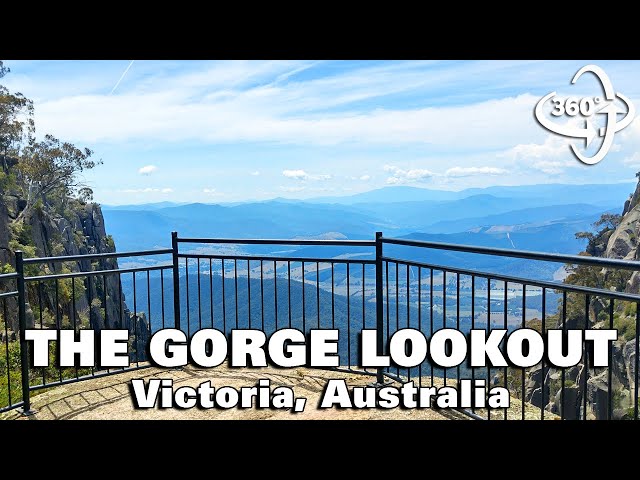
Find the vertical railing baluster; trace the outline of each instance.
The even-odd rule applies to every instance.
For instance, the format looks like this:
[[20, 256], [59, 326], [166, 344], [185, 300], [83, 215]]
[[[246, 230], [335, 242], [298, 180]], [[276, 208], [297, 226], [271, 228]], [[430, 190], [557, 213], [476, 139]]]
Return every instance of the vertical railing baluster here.
[[331, 261], [331, 296], [332, 298], [331, 309], [332, 329], [335, 329], [335, 288], [334, 269], [335, 263]]
[[235, 327], [237, 330], [238, 326], [238, 314], [239, 316], [238, 307], [238, 280], [237, 259], [238, 258], [234, 259], [234, 286], [235, 308]]
[[[475, 329], [475, 275], [472, 275], [471, 278], [471, 329]], [[476, 386], [475, 385], [475, 367], [470, 367], [471, 371], [472, 385]], [[475, 408], [472, 407], [472, 412], [475, 413]]]
[[209, 268], [210, 290], [210, 314], [211, 328], [214, 328], [214, 295], [213, 280], [214, 282], [213, 275], [212, 260], [210, 257], [209, 262]]
[[[395, 291], [396, 309], [395, 316], [396, 324], [396, 328], [394, 333], [399, 330], [399, 264], [396, 262], [394, 262], [395, 274]], [[400, 370], [398, 366], [396, 369], [396, 374], [400, 377]]]
[[[613, 380], [612, 376], [613, 366], [613, 344], [611, 341], [608, 348], [609, 349], [608, 372], [608, 409], [607, 416], [608, 420], [612, 420], [613, 410], [613, 397], [612, 393], [613, 387]], [[614, 300], [615, 299], [611, 298], [609, 307], [609, 328], [612, 329], [614, 328]], [[586, 390], [585, 395], [586, 397]]]
[[[77, 330], [76, 309], [76, 302], [75, 281], [75, 277], [71, 277], [72, 285], [72, 312], [74, 336], [77, 336]], [[78, 377], [78, 368], [76, 363], [75, 368], [75, 372], [76, 380]]]
[[[38, 297], [39, 315], [40, 329], [43, 330], [43, 308], [42, 293], [43, 285], [42, 281], [38, 281]], [[46, 367], [42, 367], [42, 382], [44, 386], [46, 383]]]
[[[505, 279], [504, 284], [504, 293], [503, 306], [504, 312], [503, 323], [503, 327], [506, 331], [508, 328], [508, 283]], [[504, 366], [504, 388], [508, 390], [508, 368], [510, 367]], [[508, 408], [505, 408], [504, 413], [504, 420], [508, 420]], [[502, 342], [506, 342], [505, 338]]]
[[[146, 274], [147, 284], [147, 311], [148, 317], [149, 339], [153, 331], [152, 324], [151, 300], [150, 279], [150, 271], [147, 270]], [[105, 305], [105, 312], [106, 310], [106, 303]]]
[[320, 297], [319, 276], [319, 262], [316, 262], [316, 293], [317, 319], [317, 328], [320, 329]]
[[[563, 341], [563, 345], [566, 340], [567, 328], [566, 324], [567, 316], [567, 291], [563, 289], [562, 312], [562, 319]], [[566, 372], [565, 368], [561, 368], [561, 419], [564, 420], [566, 415], [565, 414], [565, 388]]]
[[[460, 273], [456, 272], [456, 329], [460, 331]], [[460, 388], [460, 379], [461, 369], [459, 364], [456, 368], [457, 387]]]
[[275, 329], [277, 332], [278, 328], [278, 305], [277, 284], [277, 265], [275, 259], [273, 263], [274, 267], [273, 273], [274, 277], [274, 298], [275, 320]]
[[200, 257], [196, 258], [197, 264], [197, 282], [198, 296], [197, 294], [198, 302], [198, 330], [202, 329], [202, 317], [201, 294], [201, 284], [200, 261]]
[[350, 264], [346, 262], [346, 273], [347, 281], [346, 285], [347, 307], [347, 336], [348, 340], [347, 344], [348, 362], [348, 366], [350, 370], [351, 366], [351, 332], [350, 325], [351, 321], [350, 310]]
[[[446, 291], [447, 285], [446, 270], [443, 270], [443, 321], [442, 328], [447, 328], [447, 296]], [[443, 383], [445, 387], [447, 384], [447, 369], [446, 366], [443, 370]]]
[[[525, 393], [526, 369], [522, 367], [521, 378], [521, 391], [522, 389], [521, 398], [521, 408], [522, 420], [525, 420]], [[526, 328], [526, 284], [523, 284], [522, 297], [522, 321], [521, 328]]]
[[636, 328], [635, 339], [635, 369], [634, 388], [634, 419], [638, 421], [639, 411], [639, 382], [640, 352], [640, 302], [636, 302], [636, 320], [635, 324]]
[[8, 318], [7, 299], [3, 297], [3, 309], [4, 329], [5, 357], [7, 368], [7, 377], [8, 399], [8, 405], [6, 406], [11, 406], [13, 403], [12, 399], [11, 382], [11, 373], [9, 351], [8, 324], [9, 319]]
[[[589, 351], [586, 344], [583, 342], [582, 349], [582, 399], [582, 419], [587, 420], [587, 382], [589, 375]], [[589, 305], [591, 302], [591, 297], [588, 295], [584, 295], [584, 329], [585, 331], [589, 330]]]
[[[133, 298], [133, 311], [134, 333], [135, 357], [136, 367], [139, 367], [138, 328], [138, 323], [137, 302], [136, 279], [136, 273], [135, 270], [132, 274]], [[188, 303], [187, 308], [188, 310]]]
[[190, 293], [189, 278], [189, 257], [185, 257], [185, 282], [186, 304], [186, 308], [187, 330], [187, 338], [191, 338], [190, 331], [190, 296], [189, 291]]
[[24, 263], [23, 252], [19, 250], [15, 252], [15, 261], [17, 277], [18, 305], [18, 311], [20, 343], [21, 369], [21, 379], [23, 404], [22, 408], [25, 415], [31, 415], [30, 395], [29, 360], [28, 345], [25, 336], [25, 332], [27, 328], [26, 321], [26, 303], [27, 299], [25, 286]]
[[[545, 381], [546, 377], [545, 372], [545, 362], [544, 355], [541, 364], [541, 404], [540, 408], [541, 412], [541, 420], [544, 420], [546, 403], [545, 402]], [[546, 336], [546, 288], [542, 287], [542, 307], [541, 332], [544, 339]]]
[[176, 231], [171, 232], [172, 244], [172, 261], [173, 265], [172, 272], [174, 312], [174, 325], [175, 329], [181, 329], [180, 312], [180, 300], [179, 277], [179, 268], [178, 245], [178, 235]]
[[[417, 302], [418, 318], [418, 329], [422, 334], [422, 267], [418, 265], [418, 298]], [[422, 366], [423, 362], [420, 362], [418, 369], [418, 374], [419, 378], [418, 382], [420, 387], [422, 386]]]
[[[225, 273], [225, 260], [223, 257], [221, 260], [222, 282], [221, 290], [222, 298], [222, 309], [223, 331], [225, 335], [227, 335], [226, 318], [226, 295], [225, 286], [226, 282]], [[261, 263], [261, 272], [262, 270], [262, 261]], [[264, 319], [263, 321], [263, 330], [264, 328]]]
[[[434, 273], [433, 268], [430, 268], [430, 302], [430, 333], [429, 340], [433, 336], [434, 330], [434, 320], [433, 316], [434, 300], [434, 290], [433, 286], [434, 280]], [[430, 368], [431, 386], [433, 386], [435, 377], [434, 372], [434, 365], [430, 361]]]
[[164, 277], [164, 270], [162, 269], [160, 270], [161, 300], [161, 305], [162, 325], [162, 329], [166, 328], [165, 327], [165, 298]]
[[[491, 331], [491, 278], [487, 276], [487, 323], [486, 328], [488, 337]], [[491, 368], [489, 362], [487, 362], [487, 378], [486, 389], [488, 390], [490, 385], [491, 379]], [[491, 410], [487, 405], [487, 420], [491, 420]]]
[[287, 275], [288, 283], [287, 281], [288, 295], [288, 327], [292, 329], [292, 323], [291, 300], [291, 261], [287, 261]]

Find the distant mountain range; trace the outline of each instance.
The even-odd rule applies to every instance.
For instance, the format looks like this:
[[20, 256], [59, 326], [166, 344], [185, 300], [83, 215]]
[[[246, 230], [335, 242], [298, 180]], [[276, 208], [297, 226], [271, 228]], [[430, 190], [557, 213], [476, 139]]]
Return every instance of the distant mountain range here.
[[[453, 192], [410, 187], [388, 187], [346, 197], [327, 197], [304, 201], [283, 199], [239, 204], [174, 204], [169, 202], [103, 208], [106, 223], [119, 251], [164, 247], [170, 245], [170, 232], [175, 230], [183, 237], [254, 238], [373, 238], [376, 231], [382, 231], [385, 236], [398, 236], [436, 241], [562, 253], [577, 253], [583, 249], [584, 242], [575, 238], [575, 232], [587, 230], [604, 212], [617, 212], [633, 189], [633, 184], [601, 185], [567, 185], [554, 184], [514, 187], [494, 187]], [[526, 273], [537, 278], [552, 278], [560, 265], [449, 252], [389, 246], [387, 251], [401, 253], [411, 259], [486, 269], [500, 273]], [[372, 256], [371, 249], [315, 246], [307, 247], [261, 246], [238, 246], [233, 252], [267, 255], [276, 253], [318, 258], [335, 257], [349, 253]], [[205, 251], [212, 251], [213, 246], [204, 246]]]

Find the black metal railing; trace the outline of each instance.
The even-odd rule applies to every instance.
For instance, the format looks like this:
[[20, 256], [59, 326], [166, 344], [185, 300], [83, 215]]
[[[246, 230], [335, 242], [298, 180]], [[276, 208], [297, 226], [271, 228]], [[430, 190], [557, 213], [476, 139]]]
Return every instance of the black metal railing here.
[[[185, 330], [188, 336], [203, 327], [217, 328], [226, 333], [235, 328], [259, 328], [269, 334], [281, 328], [296, 328], [306, 333], [313, 328], [330, 328], [339, 330], [339, 356], [344, 370], [353, 370], [358, 361], [356, 344], [357, 334], [361, 328], [375, 328], [375, 287], [372, 275], [376, 269], [372, 249], [377, 243], [369, 240], [322, 240], [224, 239], [179, 238], [174, 234], [174, 291], [179, 292], [175, 304], [177, 321], [175, 327]], [[368, 247], [371, 259], [339, 258], [320, 256], [230, 254], [182, 252], [178, 247], [202, 245], [231, 245], [307, 246], [343, 247], [350, 252], [355, 247]]]
[[[449, 381], [458, 382], [464, 378], [485, 378], [490, 384], [506, 386], [516, 407], [497, 414], [485, 409], [480, 416], [489, 420], [493, 418], [534, 418], [587, 419], [638, 418], [638, 344], [640, 329], [640, 296], [619, 291], [494, 273], [384, 255], [381, 259], [384, 274], [385, 340], [399, 328], [411, 326], [431, 335], [440, 328], [455, 328], [466, 333], [472, 328], [500, 329], [534, 328], [544, 335], [550, 328], [567, 329], [616, 328], [616, 302], [622, 302], [633, 325], [631, 337], [623, 347], [609, 345], [609, 367], [594, 369], [589, 366], [589, 350], [583, 348], [583, 360], [577, 368], [551, 368], [543, 363], [530, 369], [458, 367], [452, 372], [426, 365], [413, 370], [395, 370], [396, 376], [409, 379], [414, 374], [419, 384], [424, 383], [423, 368], [427, 368], [429, 382], [445, 384]], [[458, 245], [381, 237], [382, 244], [422, 249], [442, 250], [602, 268], [637, 271], [640, 265], [635, 261]], [[467, 412], [477, 416], [477, 412]]]
[[[1, 362], [0, 411], [18, 407], [30, 411], [30, 396], [44, 388], [148, 366], [145, 346], [154, 330], [171, 326], [192, 334], [202, 328], [216, 328], [228, 334], [233, 328], [259, 328], [269, 334], [281, 328], [296, 328], [306, 332], [313, 328], [339, 329], [340, 370], [358, 371], [358, 335], [361, 329], [377, 329], [378, 352], [384, 354], [389, 337], [398, 329], [412, 327], [429, 336], [441, 328], [455, 328], [466, 334], [471, 328], [497, 329], [535, 328], [543, 334], [552, 329], [618, 328], [624, 338], [610, 347], [608, 368], [591, 368], [586, 360], [572, 368], [559, 369], [544, 364], [527, 369], [460, 366], [444, 370], [426, 362], [414, 368], [387, 368], [361, 372], [377, 377], [377, 382], [414, 380], [418, 385], [455, 385], [463, 379], [485, 379], [489, 385], [506, 386], [512, 397], [512, 407], [501, 411], [480, 409], [464, 412], [477, 419], [543, 419], [638, 418], [638, 334], [640, 330], [640, 296], [595, 285], [587, 286], [538, 279], [535, 275], [513, 275], [473, 268], [473, 259], [480, 256], [513, 257], [532, 262], [553, 262], [608, 270], [639, 270], [639, 262], [387, 238], [378, 232], [374, 240], [342, 240], [181, 238], [172, 233], [172, 249], [25, 259], [16, 251], [16, 272], [0, 275]], [[25, 328], [80, 329], [127, 328], [130, 333], [130, 367], [118, 369], [30, 367], [23, 332]], [[434, 258], [434, 250], [463, 253], [467, 265]], [[584, 350], [583, 359], [589, 359], [590, 351]]]

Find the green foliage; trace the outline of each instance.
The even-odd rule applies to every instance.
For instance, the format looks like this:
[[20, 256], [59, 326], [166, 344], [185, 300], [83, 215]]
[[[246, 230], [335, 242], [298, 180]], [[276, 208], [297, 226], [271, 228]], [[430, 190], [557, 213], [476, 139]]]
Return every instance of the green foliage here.
[[39, 199], [44, 199], [47, 195], [55, 193], [64, 198], [77, 192], [85, 201], [92, 196], [92, 191], [81, 182], [79, 175], [101, 163], [91, 159], [93, 153], [89, 148], [80, 149], [68, 142], [62, 142], [51, 135], [46, 135], [42, 142], [32, 142], [25, 148], [18, 164], [19, 175], [25, 188], [25, 195], [28, 202]]
[[614, 230], [620, 223], [622, 219], [622, 216], [618, 214], [613, 214], [605, 213], [595, 222], [592, 225], [593, 232], [577, 232], [574, 236], [578, 239], [587, 239], [588, 243], [584, 253], [593, 256], [598, 255], [598, 245], [607, 233]]
[[635, 339], [636, 333], [636, 326], [635, 313], [633, 317], [617, 315], [614, 315], [614, 328], [618, 330], [618, 338], [622, 339], [626, 342]]
[[15, 175], [11, 172], [6, 173], [0, 170], [0, 194], [10, 190], [16, 186], [16, 179]]
[[624, 306], [623, 313], [625, 316], [630, 317], [634, 317], [636, 316], [637, 308], [636, 303], [630, 302], [626, 302]]
[[8, 264], [3, 264], [1, 265], [0, 266], [0, 274], [4, 274], [13, 273], [15, 272], [15, 268], [12, 265]]
[[[28, 143], [32, 141], [35, 129], [35, 125], [33, 119], [33, 102], [25, 97], [20, 93], [13, 94], [5, 87], [0, 84], [0, 165], [6, 173], [7, 169], [6, 157], [10, 155], [15, 156], [19, 154], [23, 143]], [[0, 60], [0, 78], [4, 77], [9, 71]]]
[[[0, 408], [19, 402], [22, 398], [20, 345], [18, 341], [12, 342], [0, 342]], [[56, 342], [50, 342], [49, 347], [49, 364], [47, 367], [35, 368], [31, 368], [29, 372], [30, 384], [35, 385], [43, 383], [43, 379], [48, 383], [76, 377], [91, 374], [91, 368], [79, 368], [76, 373], [76, 368], [66, 368], [60, 369], [56, 367], [56, 353], [57, 347]], [[31, 392], [32, 397], [42, 391]], [[9, 398], [9, 389], [11, 394], [11, 398]]]
[[619, 214], [604, 213], [597, 221], [592, 224], [595, 229], [602, 227], [604, 231], [609, 230], [614, 230], [620, 223], [623, 217]]
[[115, 251], [115, 243], [113, 238], [111, 235], [107, 235], [105, 239], [106, 246], [109, 251]]

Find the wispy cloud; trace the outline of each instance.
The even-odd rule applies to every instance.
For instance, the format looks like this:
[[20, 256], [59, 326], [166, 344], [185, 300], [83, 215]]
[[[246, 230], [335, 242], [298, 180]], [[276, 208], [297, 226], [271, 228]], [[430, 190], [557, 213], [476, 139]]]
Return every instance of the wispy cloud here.
[[139, 174], [144, 175], [146, 176], [151, 174], [156, 171], [157, 171], [158, 167], [154, 165], [148, 165], [141, 167], [138, 171]]
[[208, 195], [209, 196], [213, 196], [217, 197], [224, 196], [225, 194], [221, 192], [219, 192], [214, 188], [204, 188], [202, 191], [203, 193]]
[[147, 193], [159, 193], [166, 194], [175, 192], [172, 188], [159, 188], [145, 187], [147, 188], [129, 189], [124, 189], [119, 192], [132, 194]]
[[261, 174], [260, 171], [256, 171], [258, 170], [249, 172], [249, 175], [254, 176], [259, 176]]
[[298, 186], [294, 187], [290, 186], [279, 186], [280, 190], [291, 193], [294, 192], [300, 192], [305, 190], [307, 188], [303, 186]]
[[110, 95], [112, 95], [118, 87], [130, 69], [134, 62], [134, 60], [131, 60], [131, 61], [126, 68], [119, 79], [114, 86], [109, 94]]
[[506, 174], [508, 170], [501, 168], [484, 166], [482, 167], [454, 167], [449, 169], [445, 171], [444, 176], [447, 177], [464, 177], [478, 175], [499, 175]]
[[393, 175], [387, 178], [386, 183], [392, 185], [410, 183], [416, 183], [423, 182], [435, 176], [435, 173], [426, 169], [410, 169], [406, 170], [392, 165], [386, 165], [383, 167], [386, 172], [389, 172]]
[[310, 174], [305, 171], [306, 170], [298, 169], [296, 170], [283, 170], [282, 175], [288, 178], [304, 181], [309, 180], [313, 181], [322, 180], [327, 180], [331, 178], [331, 175], [325, 174]]

